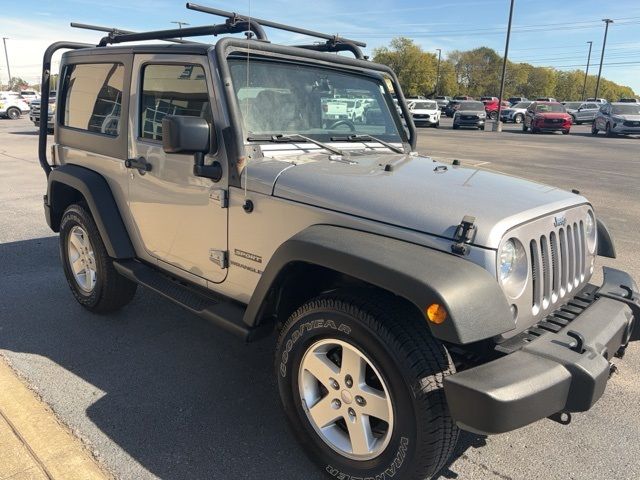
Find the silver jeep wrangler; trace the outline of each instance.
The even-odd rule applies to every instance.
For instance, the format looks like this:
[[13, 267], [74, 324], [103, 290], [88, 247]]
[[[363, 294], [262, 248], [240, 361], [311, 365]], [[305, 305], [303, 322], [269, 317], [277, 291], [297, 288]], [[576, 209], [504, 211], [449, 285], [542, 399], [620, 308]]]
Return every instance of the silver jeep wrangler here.
[[[60, 257], [70, 287], [77, 301], [92, 312], [111, 312], [128, 304], [140, 284], [250, 342], [278, 332], [275, 369], [282, 401], [293, 431], [311, 457], [329, 476], [344, 479], [422, 479], [434, 475], [451, 457], [460, 429], [487, 434], [506, 432], [547, 417], [568, 424], [571, 413], [589, 410], [604, 393], [614, 356], [621, 356], [634, 334], [633, 324], [640, 316], [640, 298], [636, 284], [625, 272], [605, 268], [603, 286], [589, 284], [597, 255], [615, 257], [612, 239], [585, 197], [520, 179], [436, 162], [415, 152], [416, 130], [394, 72], [363, 57], [359, 42], [189, 4], [189, 8], [227, 17], [223, 24], [174, 30], [139, 33], [85, 26], [110, 31], [97, 46], [66, 42], [55, 43], [44, 53], [42, 115], [47, 116], [51, 55], [63, 48], [55, 121], [55, 139], [48, 159], [46, 123], [40, 123], [40, 160], [49, 180], [44, 202], [47, 223], [60, 235]], [[263, 26], [321, 37], [327, 43], [293, 46], [269, 43]], [[214, 44], [190, 42], [192, 36], [246, 33], [247, 39], [228, 36]], [[113, 46], [153, 38], [169, 44]], [[355, 105], [367, 108], [354, 116]], [[405, 123], [395, 108], [397, 98]]]

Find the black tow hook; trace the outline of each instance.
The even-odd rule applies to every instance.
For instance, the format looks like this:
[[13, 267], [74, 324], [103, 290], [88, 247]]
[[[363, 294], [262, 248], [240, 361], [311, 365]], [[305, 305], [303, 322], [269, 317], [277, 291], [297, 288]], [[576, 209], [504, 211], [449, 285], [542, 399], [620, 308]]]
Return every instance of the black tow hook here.
[[547, 417], [551, 420], [562, 425], [568, 425], [571, 423], [572, 419], [571, 413], [567, 412], [559, 412]]

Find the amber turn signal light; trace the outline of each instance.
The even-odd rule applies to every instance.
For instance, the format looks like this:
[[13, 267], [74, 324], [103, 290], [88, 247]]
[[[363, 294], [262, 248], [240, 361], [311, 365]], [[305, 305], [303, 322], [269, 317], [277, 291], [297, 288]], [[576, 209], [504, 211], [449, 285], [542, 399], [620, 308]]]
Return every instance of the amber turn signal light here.
[[429, 321], [437, 325], [441, 324], [446, 320], [447, 316], [446, 309], [442, 305], [434, 303], [427, 307], [426, 312], [427, 317]]

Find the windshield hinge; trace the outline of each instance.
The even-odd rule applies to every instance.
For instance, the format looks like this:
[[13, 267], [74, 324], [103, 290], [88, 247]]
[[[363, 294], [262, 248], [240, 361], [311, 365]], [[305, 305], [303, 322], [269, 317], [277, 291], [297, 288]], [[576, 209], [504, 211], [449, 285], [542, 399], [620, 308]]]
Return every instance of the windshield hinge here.
[[461, 255], [468, 255], [470, 251], [468, 244], [474, 240], [477, 229], [475, 225], [476, 217], [465, 215], [460, 223], [456, 228], [454, 239], [457, 241], [450, 247], [453, 253]]
[[209, 199], [218, 204], [222, 208], [228, 208], [228, 202], [227, 191], [223, 189], [216, 188], [212, 188], [209, 193]]

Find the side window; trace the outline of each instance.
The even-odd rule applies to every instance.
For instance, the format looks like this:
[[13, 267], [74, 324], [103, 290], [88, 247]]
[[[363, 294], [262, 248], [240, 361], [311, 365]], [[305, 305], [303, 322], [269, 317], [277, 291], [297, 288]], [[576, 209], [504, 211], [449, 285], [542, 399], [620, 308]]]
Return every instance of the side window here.
[[115, 63], [103, 63], [99, 64], [77, 64], [66, 66], [62, 96], [63, 115], [62, 122], [64, 126], [70, 127], [111, 136], [118, 136], [120, 132], [120, 123], [122, 96], [124, 81], [124, 65]]
[[597, 109], [598, 107], [598, 105], [593, 103], [589, 103], [591, 104], [587, 104], [586, 108], [589, 109]]
[[162, 119], [167, 115], [178, 115], [204, 117], [211, 125], [212, 117], [204, 69], [198, 65], [184, 65], [148, 64], [143, 67], [142, 80], [142, 89], [139, 124], [139, 136], [144, 139], [162, 141]]

